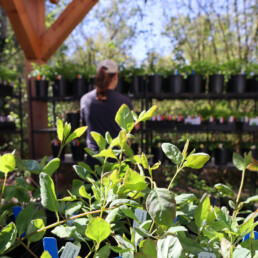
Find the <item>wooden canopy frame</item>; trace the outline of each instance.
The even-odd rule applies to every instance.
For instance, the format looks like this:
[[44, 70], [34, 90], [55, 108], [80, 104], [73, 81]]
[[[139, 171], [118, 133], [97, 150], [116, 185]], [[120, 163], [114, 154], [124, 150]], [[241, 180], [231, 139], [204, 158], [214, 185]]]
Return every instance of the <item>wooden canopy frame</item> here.
[[[46, 28], [45, 19], [45, 0], [0, 0], [0, 4], [5, 11], [11, 23], [19, 43], [24, 52], [26, 59], [26, 71], [28, 75], [31, 70], [30, 62], [32, 62], [40, 64], [45, 63], [56, 51], [72, 31], [99, 0], [72, 0], [71, 2], [55, 21], [50, 28]], [[34, 129], [47, 128], [48, 124], [47, 103], [41, 102], [34, 102], [32, 106], [33, 112], [33, 125]], [[50, 153], [49, 135], [45, 134], [43, 135], [35, 135], [34, 140], [36, 145], [40, 146], [40, 148], [36, 148], [35, 158], [39, 158]], [[54, 4], [58, 4], [59, 0], [49, 0]], [[27, 104], [28, 113], [30, 114], [31, 110]], [[29, 128], [30, 133], [31, 128]]]

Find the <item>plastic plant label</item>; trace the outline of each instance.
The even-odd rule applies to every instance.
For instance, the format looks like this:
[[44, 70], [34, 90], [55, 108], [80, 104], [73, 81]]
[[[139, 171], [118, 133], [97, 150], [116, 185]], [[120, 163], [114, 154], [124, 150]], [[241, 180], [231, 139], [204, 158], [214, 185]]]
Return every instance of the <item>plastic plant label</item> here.
[[[146, 221], [147, 217], [147, 212], [141, 209], [137, 208], [135, 210], [135, 215], [140, 222], [142, 223]], [[133, 224], [133, 228], [139, 227], [141, 225], [136, 221], [134, 219]]]
[[58, 254], [57, 241], [55, 238], [51, 237], [46, 237], [44, 238], [43, 239], [43, 244], [44, 250], [49, 252], [49, 253], [52, 257], [53, 258], [58, 258]]
[[75, 245], [70, 242], [69, 242], [67, 243], [66, 244], [64, 250], [60, 258], [73, 258], [77, 257], [80, 251], [80, 248], [79, 247]]
[[208, 252], [202, 252], [198, 254], [198, 258], [216, 258], [216, 255], [212, 253]]

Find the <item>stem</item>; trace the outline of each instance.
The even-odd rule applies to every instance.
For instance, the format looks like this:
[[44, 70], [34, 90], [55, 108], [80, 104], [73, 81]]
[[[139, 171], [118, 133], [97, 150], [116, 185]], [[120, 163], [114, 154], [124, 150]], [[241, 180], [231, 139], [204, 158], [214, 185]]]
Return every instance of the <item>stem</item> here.
[[237, 215], [237, 211], [240, 197], [242, 190], [242, 189], [244, 182], [245, 172], [245, 168], [242, 173], [242, 176], [240, 185], [239, 190], [236, 201], [235, 208], [232, 219], [233, 221]]
[[21, 239], [18, 239], [19, 243], [30, 253], [33, 257], [38, 258], [38, 257], [29, 247], [25, 245]]
[[40, 187], [38, 183], [30, 176], [29, 177], [29, 178], [34, 184], [36, 186], [39, 188]]
[[60, 220], [58, 212], [56, 212], [57, 222], [61, 221]]
[[5, 177], [3, 186], [1, 195], [0, 202], [1, 203], [4, 193], [6, 183], [7, 179], [7, 173], [5, 173]]
[[182, 170], [183, 166], [182, 166], [178, 168], [176, 172], [169, 185], [167, 189], [169, 190], [171, 187], [171, 186], [179, 172]]
[[105, 157], [105, 158], [102, 169], [101, 174], [101, 186], [103, 183], [102, 179], [103, 180], [104, 169], [107, 159], [107, 157]]
[[[64, 223], [68, 221], [76, 219], [82, 217], [87, 216], [93, 214], [99, 213], [102, 211], [100, 210], [95, 210], [97, 211], [93, 211], [84, 213], [77, 215], [71, 217], [58, 222], [52, 224], [40, 229], [29, 234], [22, 238], [21, 240], [23, 240], [29, 237], [30, 236], [40, 232], [45, 231], [49, 229]], [[120, 206], [114, 206], [116, 207], [112, 207], [110, 208], [104, 209], [104, 211], [111, 210]]]
[[64, 146], [61, 142], [61, 146], [57, 157], [58, 158], [60, 159], [61, 153], [63, 149]]

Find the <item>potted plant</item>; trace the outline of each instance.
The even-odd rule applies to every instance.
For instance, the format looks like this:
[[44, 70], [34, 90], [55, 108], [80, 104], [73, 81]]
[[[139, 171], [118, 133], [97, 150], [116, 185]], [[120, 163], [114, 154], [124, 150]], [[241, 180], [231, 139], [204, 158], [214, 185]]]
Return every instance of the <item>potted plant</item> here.
[[56, 97], [63, 97], [72, 96], [74, 92], [73, 89], [73, 80], [78, 77], [77, 76], [78, 72], [77, 73], [78, 69], [77, 65], [71, 62], [68, 62], [60, 64], [56, 64], [53, 68], [54, 73], [56, 76], [54, 83], [53, 90], [53, 96]]
[[33, 77], [37, 79], [33, 82], [35, 82], [35, 86], [36, 98], [43, 99], [48, 97], [48, 93], [49, 81], [53, 80], [54, 79], [54, 75], [52, 69], [52, 67], [47, 64], [37, 65], [39, 64], [33, 63], [32, 64], [32, 72], [29, 74]]
[[185, 72], [187, 73], [186, 86], [186, 92], [191, 93], [205, 93], [206, 89], [205, 90], [206, 85], [206, 81], [205, 77], [207, 74], [207, 61], [204, 61], [200, 62], [195, 62], [190, 65], [186, 65], [184, 68]]
[[180, 66], [177, 66], [174, 70], [169, 73], [166, 79], [166, 83], [163, 87], [165, 93], [168, 93], [179, 94], [185, 91], [185, 86], [184, 82], [183, 77], [180, 73]]
[[71, 142], [71, 146], [72, 156], [74, 161], [83, 161], [84, 159], [84, 147], [85, 147], [83, 143], [82, 145], [78, 139], [76, 139]]
[[130, 67], [132, 68], [128, 68], [128, 77], [131, 78], [132, 78], [131, 81], [130, 91], [133, 95], [137, 96], [141, 95], [144, 91], [145, 79], [144, 81], [145, 70], [141, 67], [142, 68], [138, 68]]
[[16, 72], [3, 66], [0, 66], [0, 88], [1, 88], [0, 92], [0, 96], [11, 96], [13, 93], [13, 80], [14, 82], [17, 78], [17, 76]]
[[226, 69], [230, 72], [230, 76], [227, 85], [227, 92], [229, 92], [241, 94], [245, 92], [246, 90], [246, 75], [244, 72], [244, 67], [245, 69], [243, 62], [240, 60], [231, 60], [224, 64], [225, 69]]
[[209, 78], [208, 89], [209, 93], [219, 94], [223, 93], [224, 87], [224, 75], [222, 74], [223, 68], [224, 67], [220, 65], [215, 63], [211, 63], [209, 67]]
[[253, 92], [257, 93], [258, 91], [258, 65], [253, 63], [248, 63], [246, 69], [247, 76], [246, 87], [246, 91], [249, 92]]
[[69, 112], [66, 114], [67, 118], [67, 122], [71, 124], [71, 126], [72, 130], [76, 130], [75, 129], [80, 127], [80, 114], [79, 110], [74, 110], [71, 112]]
[[215, 164], [218, 165], [226, 165], [227, 163], [232, 161], [232, 157], [233, 151], [232, 152], [233, 147], [231, 142], [223, 142], [218, 144], [217, 147], [214, 151]]
[[53, 139], [51, 143], [51, 147], [53, 156], [54, 158], [59, 157], [60, 157], [61, 160], [64, 160], [65, 158], [65, 149], [62, 150], [61, 154], [59, 154], [61, 148], [61, 144], [59, 140], [60, 139]]

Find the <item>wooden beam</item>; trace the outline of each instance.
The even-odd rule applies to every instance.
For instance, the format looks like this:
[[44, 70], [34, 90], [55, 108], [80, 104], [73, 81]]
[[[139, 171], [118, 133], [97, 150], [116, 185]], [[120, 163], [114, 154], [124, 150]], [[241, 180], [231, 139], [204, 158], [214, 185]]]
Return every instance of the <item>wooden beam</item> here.
[[25, 54], [28, 59], [37, 59], [40, 55], [40, 49], [39, 38], [36, 34], [33, 26], [33, 22], [31, 21], [29, 17], [23, 0], [9, 0], [7, 1], [5, 0], [0, 2], [5, 11], [8, 16], [14, 30], [17, 38]]
[[42, 38], [41, 47], [41, 60], [47, 60], [55, 53], [58, 48], [62, 43], [68, 36], [76, 26], [92, 8], [99, 0], [73, 0], [66, 8], [58, 18], [52, 25], [45, 33]]
[[60, 0], [51, 0], [49, 1], [53, 4], [58, 4]]

